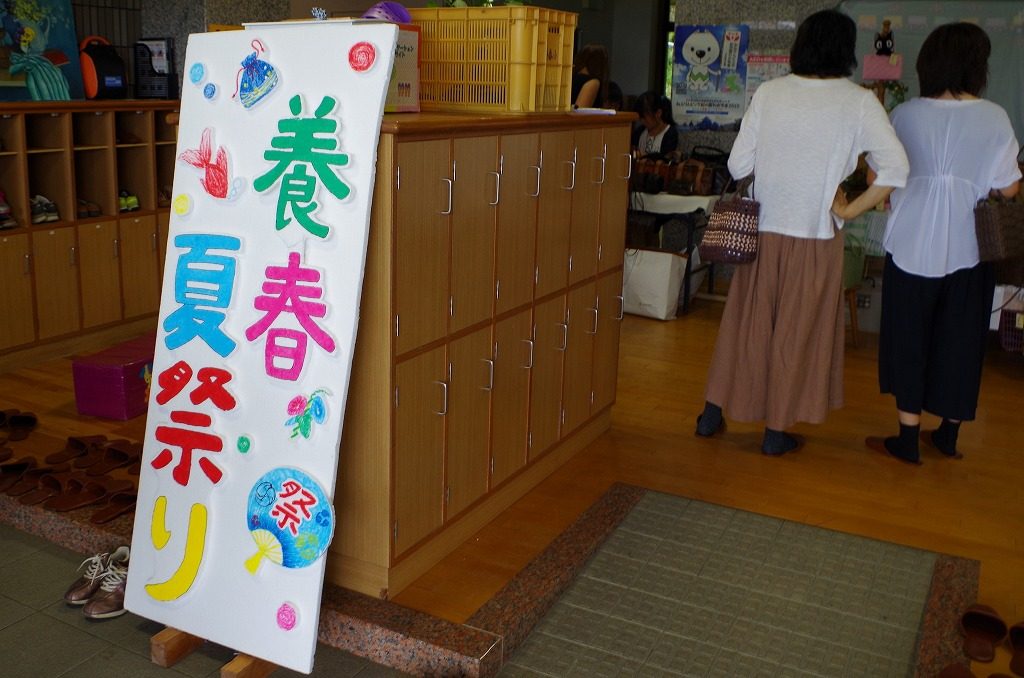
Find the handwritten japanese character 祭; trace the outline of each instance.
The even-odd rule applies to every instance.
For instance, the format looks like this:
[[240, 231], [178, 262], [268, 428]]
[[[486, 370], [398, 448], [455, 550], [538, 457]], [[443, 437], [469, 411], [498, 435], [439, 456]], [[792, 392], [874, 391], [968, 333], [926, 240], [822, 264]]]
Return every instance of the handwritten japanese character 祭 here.
[[[155, 439], [167, 446], [151, 462], [154, 469], [161, 470], [174, 460], [174, 454], [169, 447], [177, 447], [181, 452], [179, 461], [172, 471], [172, 477], [179, 485], [188, 486], [191, 474], [193, 456], [196, 451], [218, 453], [223, 450], [223, 440], [219, 435], [196, 429], [209, 429], [213, 422], [212, 417], [204, 412], [173, 410], [170, 416], [171, 422], [179, 426], [160, 425], [155, 428]], [[189, 399], [193, 406], [200, 406], [209, 401], [217, 410], [228, 411], [234, 409], [237, 400], [224, 388], [233, 376], [224, 369], [204, 367], [195, 375], [199, 385], [191, 391]], [[162, 406], [173, 400], [190, 384], [193, 374], [193, 368], [185, 361], [179, 361], [159, 374], [157, 381], [161, 389], [156, 396], [156, 402]], [[222, 479], [223, 471], [206, 456], [201, 456], [196, 463], [210, 481], [215, 485]]]
[[[264, 159], [277, 163], [271, 169], [253, 182], [254, 190], [263, 193], [281, 180], [277, 206], [276, 228], [279, 232], [291, 223], [290, 213], [307, 232], [323, 240], [329, 235], [329, 226], [315, 222], [311, 215], [320, 205], [316, 202], [318, 179], [336, 200], [343, 200], [350, 194], [350, 188], [335, 173], [332, 166], [348, 166], [349, 156], [344, 153], [329, 153], [338, 149], [338, 139], [334, 136], [338, 127], [338, 121], [327, 116], [335, 109], [336, 100], [325, 95], [312, 117], [300, 118], [302, 102], [300, 95], [294, 95], [288, 103], [294, 119], [283, 119], [278, 122], [278, 131], [282, 133], [271, 140], [272, 150], [266, 150]], [[315, 174], [309, 174], [310, 167]]]
[[234, 286], [236, 263], [233, 257], [212, 254], [210, 250], [239, 251], [241, 243], [237, 237], [203, 234], [177, 235], [173, 240], [176, 247], [188, 250], [179, 256], [175, 269], [174, 286], [175, 302], [182, 306], [164, 318], [163, 327], [167, 332], [164, 343], [169, 350], [178, 349], [197, 337], [203, 341], [221, 357], [226, 357], [236, 348], [236, 342], [220, 328], [227, 315], [221, 309], [229, 308]]
[[[318, 270], [300, 267], [300, 253], [290, 252], [287, 267], [268, 266], [266, 270], [267, 279], [262, 286], [263, 295], [256, 297], [253, 307], [266, 313], [263, 317], [248, 328], [244, 334], [251, 343], [269, 330], [265, 350], [265, 370], [268, 375], [283, 380], [296, 381], [301, 373], [305, 360], [308, 334], [321, 348], [332, 354], [336, 347], [334, 339], [314, 322], [312, 318], [324, 318], [327, 312], [326, 304], [308, 300], [323, 298], [323, 288], [310, 283], [319, 283], [321, 276]], [[291, 328], [270, 327], [282, 313], [292, 314], [306, 333]]]
[[325, 552], [333, 536], [334, 524], [333, 506], [318, 483], [303, 472], [294, 468], [281, 467], [272, 470], [260, 478], [250, 491], [248, 505], [248, 526], [258, 551], [245, 561], [245, 568], [254, 575], [264, 559], [288, 568], [301, 568], [312, 564]]

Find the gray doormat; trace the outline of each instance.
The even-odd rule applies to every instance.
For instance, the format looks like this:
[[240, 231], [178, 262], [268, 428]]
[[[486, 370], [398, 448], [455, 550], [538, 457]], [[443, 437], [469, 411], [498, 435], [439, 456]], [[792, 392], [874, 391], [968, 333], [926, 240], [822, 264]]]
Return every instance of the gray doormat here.
[[946, 664], [961, 660], [955, 622], [964, 606], [975, 601], [979, 563], [971, 561], [641, 489], [641, 497], [515, 650], [506, 640], [504, 676], [872, 676], [933, 676]]

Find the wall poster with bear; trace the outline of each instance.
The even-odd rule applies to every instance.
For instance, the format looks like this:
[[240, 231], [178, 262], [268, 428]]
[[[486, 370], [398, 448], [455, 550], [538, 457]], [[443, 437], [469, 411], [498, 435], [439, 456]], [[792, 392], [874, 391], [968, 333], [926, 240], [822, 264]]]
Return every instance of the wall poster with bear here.
[[742, 117], [745, 107], [746, 95], [747, 53], [749, 41], [749, 27], [745, 25], [680, 25], [676, 26], [672, 87], [673, 116], [681, 128], [695, 130], [714, 130], [734, 128]]

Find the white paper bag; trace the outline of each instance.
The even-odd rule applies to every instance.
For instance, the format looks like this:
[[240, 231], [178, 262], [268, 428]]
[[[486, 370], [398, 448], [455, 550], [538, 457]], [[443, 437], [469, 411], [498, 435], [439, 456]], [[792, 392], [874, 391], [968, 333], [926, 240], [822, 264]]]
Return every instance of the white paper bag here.
[[679, 302], [680, 290], [685, 272], [686, 258], [676, 253], [654, 250], [635, 249], [625, 251], [623, 286], [624, 312], [664, 320], [675, 318]]

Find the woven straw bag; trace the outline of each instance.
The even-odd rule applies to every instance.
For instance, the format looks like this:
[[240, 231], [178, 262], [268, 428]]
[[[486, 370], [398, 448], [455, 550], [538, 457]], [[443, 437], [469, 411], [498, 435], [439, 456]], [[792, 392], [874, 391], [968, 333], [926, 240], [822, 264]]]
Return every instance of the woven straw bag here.
[[978, 243], [979, 257], [981, 261], [997, 261], [1024, 257], [1024, 203], [993, 198], [979, 200], [975, 208], [975, 229]]
[[743, 195], [753, 183], [753, 175], [738, 182], [735, 192], [727, 196], [724, 191], [722, 196], [714, 205], [708, 220], [708, 224], [698, 249], [701, 260], [713, 263], [742, 264], [754, 261], [757, 255], [758, 227], [760, 203]]

